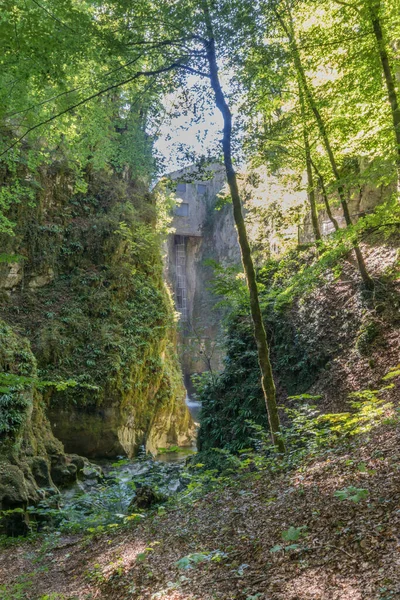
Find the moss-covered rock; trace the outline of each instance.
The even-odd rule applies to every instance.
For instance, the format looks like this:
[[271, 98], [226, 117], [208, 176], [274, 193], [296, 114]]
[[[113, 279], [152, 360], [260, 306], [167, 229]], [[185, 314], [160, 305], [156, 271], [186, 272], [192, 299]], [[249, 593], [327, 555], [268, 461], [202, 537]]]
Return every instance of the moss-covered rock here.
[[27, 460], [30, 469], [35, 480], [37, 485], [41, 488], [47, 488], [52, 486], [53, 482], [51, 478], [50, 470], [48, 461], [45, 457], [41, 456], [35, 456]]
[[63, 445], [54, 438], [48, 421], [44, 413], [42, 396], [35, 388], [37, 381], [37, 372], [36, 361], [27, 339], [19, 335], [8, 325], [0, 320], [0, 408], [0, 530], [10, 535], [20, 535], [26, 533], [29, 528], [29, 517], [26, 511], [28, 505], [35, 504], [41, 499], [57, 491], [50, 470], [52, 456], [63, 456]]
[[162, 280], [162, 264], [158, 234], [155, 230], [156, 213], [153, 199], [143, 187], [110, 172], [88, 177], [88, 190], [84, 193], [74, 193], [74, 175], [59, 165], [42, 172], [36, 206], [18, 207], [16, 237], [3, 242], [8, 253], [23, 256], [16, 274], [15, 264], [0, 265], [0, 285], [6, 298], [0, 313], [6, 322], [13, 323], [30, 343], [37, 363], [40, 380], [49, 382], [35, 406], [30, 433], [23, 438], [24, 450], [29, 455], [55, 456], [63, 450], [44, 447], [55, 442], [45, 432], [48, 417], [54, 434], [64, 443], [66, 451], [92, 457], [125, 454], [132, 456], [141, 445], [146, 443], [153, 452], [160, 446], [191, 443], [192, 424], [184, 403], [184, 391], [175, 351], [173, 308]]

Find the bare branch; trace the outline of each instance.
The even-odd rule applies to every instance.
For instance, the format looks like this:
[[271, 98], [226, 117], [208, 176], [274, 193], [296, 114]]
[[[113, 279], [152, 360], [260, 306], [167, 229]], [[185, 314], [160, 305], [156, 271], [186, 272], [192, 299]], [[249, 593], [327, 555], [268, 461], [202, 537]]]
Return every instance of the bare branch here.
[[198, 75], [202, 77], [210, 78], [210, 74], [194, 69], [185, 65], [180, 65], [181, 68], [191, 73]]

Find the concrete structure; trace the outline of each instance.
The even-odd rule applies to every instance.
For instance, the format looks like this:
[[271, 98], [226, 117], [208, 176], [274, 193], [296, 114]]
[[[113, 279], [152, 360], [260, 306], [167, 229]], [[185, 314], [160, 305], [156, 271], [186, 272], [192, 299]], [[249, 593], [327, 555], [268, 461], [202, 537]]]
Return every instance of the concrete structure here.
[[177, 184], [175, 191], [177, 202], [172, 223], [172, 227], [175, 231], [175, 235], [194, 237], [201, 237], [203, 234], [203, 227], [208, 212], [215, 203], [217, 194], [223, 189], [226, 180], [224, 167], [216, 163], [209, 166], [204, 173], [199, 173], [195, 167], [190, 167], [171, 173], [168, 177]]
[[[223, 266], [237, 265], [241, 270], [241, 259], [231, 203], [216, 209], [218, 194], [225, 192], [226, 182], [224, 166], [214, 163], [201, 174], [193, 166], [170, 174], [177, 200], [172, 221], [172, 232], [169, 236], [166, 245], [165, 276], [174, 298], [176, 310], [180, 313], [180, 346], [181, 362], [187, 389], [191, 390], [191, 375], [208, 370], [218, 370], [222, 367], [223, 349], [220, 343], [221, 333], [222, 312], [218, 305], [219, 298], [212, 292], [213, 267], [206, 261], [213, 261]], [[240, 174], [240, 189], [249, 209], [247, 216], [247, 229], [255, 254], [263, 261], [267, 255], [279, 256], [287, 243], [307, 243], [314, 239], [307, 208], [306, 189], [293, 189], [283, 186], [278, 179], [260, 169], [256, 185], [250, 176]], [[383, 199], [384, 190], [366, 188], [349, 200], [351, 214], [356, 215], [370, 210]], [[274, 211], [285, 213], [305, 202], [306, 216], [300, 226], [293, 223], [278, 231], [274, 220]], [[320, 211], [319, 218], [323, 235], [329, 234], [333, 228], [324, 211]], [[340, 226], [344, 226], [341, 208], [331, 206]]]
[[172, 221], [172, 232], [168, 237], [166, 245], [165, 273], [167, 282], [173, 294], [176, 308], [180, 315], [180, 346], [181, 362], [187, 388], [191, 390], [191, 375], [205, 370], [218, 369], [222, 366], [222, 351], [218, 342], [221, 332], [221, 311], [215, 308], [218, 300], [210, 288], [214, 269], [206, 263], [208, 258], [224, 265], [240, 263], [240, 254], [231, 206], [227, 205], [220, 210], [215, 209], [218, 194], [223, 190], [226, 182], [224, 166], [217, 164], [212, 164], [200, 175], [193, 166], [170, 174], [169, 178], [176, 183], [175, 192], [177, 200]]
[[[395, 190], [395, 183], [385, 186], [375, 187], [371, 185], [365, 184], [356, 189], [352, 189], [347, 198], [348, 206], [352, 221], [355, 222], [361, 217], [374, 211], [377, 206], [385, 201]], [[314, 237], [310, 215], [308, 212], [299, 230], [299, 239], [300, 243], [308, 243], [314, 241]], [[329, 198], [329, 200], [332, 214], [337, 221], [340, 228], [345, 228], [346, 225], [339, 199], [337, 195]], [[320, 208], [318, 212], [318, 218], [322, 236], [328, 235], [334, 231], [334, 226], [329, 218], [325, 208]], [[319, 204], [323, 206], [323, 202], [322, 198], [318, 198]], [[361, 160], [360, 165], [361, 171], [363, 166]]]

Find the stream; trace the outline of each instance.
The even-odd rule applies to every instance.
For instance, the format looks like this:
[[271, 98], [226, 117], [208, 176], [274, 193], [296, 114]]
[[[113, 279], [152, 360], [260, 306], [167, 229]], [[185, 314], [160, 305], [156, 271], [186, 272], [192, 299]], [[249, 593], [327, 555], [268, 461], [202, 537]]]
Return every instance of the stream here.
[[[131, 504], [134, 499], [138, 489], [149, 486], [167, 500], [169, 496], [184, 489], [188, 483], [188, 476], [184, 469], [187, 458], [196, 452], [196, 447], [192, 446], [172, 452], [165, 452], [153, 457], [142, 450], [134, 460], [125, 458], [94, 460], [84, 469], [84, 477], [71, 486], [61, 491], [61, 512], [65, 521], [64, 526], [72, 529], [81, 525], [93, 527], [121, 522], [132, 508]], [[187, 396], [186, 403], [194, 421], [198, 426], [201, 404]]]

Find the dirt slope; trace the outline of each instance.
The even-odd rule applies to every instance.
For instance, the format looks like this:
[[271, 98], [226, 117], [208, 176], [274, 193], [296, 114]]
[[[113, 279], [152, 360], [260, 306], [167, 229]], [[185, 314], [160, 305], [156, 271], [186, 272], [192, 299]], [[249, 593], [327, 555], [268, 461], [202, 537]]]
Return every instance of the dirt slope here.
[[[179, 507], [162, 515], [147, 516], [140, 524], [91, 539], [80, 536], [54, 536], [47, 546], [37, 542], [0, 550], [0, 581], [6, 585], [0, 593], [1, 600], [50, 598], [55, 599], [148, 600], [152, 599], [191, 600], [390, 600], [400, 598], [400, 432], [398, 410], [389, 410], [382, 423], [370, 432], [340, 448], [328, 450], [296, 471], [271, 478], [265, 471], [248, 472], [220, 491], [211, 493], [191, 505]], [[333, 493], [349, 486], [365, 490], [364, 498], [357, 502], [336, 497]], [[281, 532], [305, 526], [298, 541], [285, 541]], [[201, 552], [198, 564], [192, 556], [189, 569], [179, 568], [177, 560]], [[276, 546], [290, 546], [296, 547], [270, 552]]]

